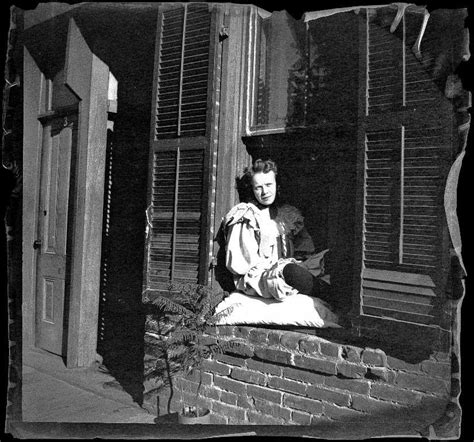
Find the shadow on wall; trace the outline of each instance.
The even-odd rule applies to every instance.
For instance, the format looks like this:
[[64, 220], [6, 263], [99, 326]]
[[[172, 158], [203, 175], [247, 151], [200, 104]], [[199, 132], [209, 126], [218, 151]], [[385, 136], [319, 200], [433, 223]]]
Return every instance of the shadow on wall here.
[[156, 4], [136, 9], [114, 8], [109, 5], [89, 4], [81, 8], [75, 17], [86, 39], [97, 56], [106, 62], [118, 82], [117, 113], [108, 115], [113, 119], [113, 132], [109, 130], [106, 156], [100, 297], [97, 352], [102, 359], [102, 368], [112, 375], [116, 380], [111, 387], [123, 388], [139, 405], [143, 402], [144, 347], [145, 317], [142, 306], [143, 263], [145, 243], [146, 210], [150, 117], [152, 95], [155, 28], [156, 24]]
[[[143, 404], [144, 342], [145, 316], [142, 307], [141, 297], [143, 274], [143, 255], [145, 235], [146, 175], [148, 156], [148, 127], [144, 128], [135, 112], [135, 118], [131, 118], [132, 111], [117, 116], [114, 133], [109, 131], [106, 162], [106, 176], [104, 198], [104, 215], [99, 316], [98, 345], [98, 352], [102, 358], [102, 367], [117, 380], [108, 386], [122, 388], [139, 404]], [[142, 121], [148, 122], [144, 117]]]

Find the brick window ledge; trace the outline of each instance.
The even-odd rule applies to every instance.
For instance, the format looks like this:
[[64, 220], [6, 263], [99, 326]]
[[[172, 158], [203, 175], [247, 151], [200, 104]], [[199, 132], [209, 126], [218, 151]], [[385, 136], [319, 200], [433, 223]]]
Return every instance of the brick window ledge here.
[[[390, 349], [371, 346], [360, 337], [358, 343], [350, 330], [338, 329], [296, 330], [284, 330], [270, 327], [226, 326], [209, 327], [208, 334], [217, 341], [231, 341], [240, 342], [238, 346], [225, 353], [204, 361], [201, 367], [199, 403], [210, 409], [214, 424], [298, 424], [302, 425], [370, 419], [400, 419], [407, 425], [407, 416], [414, 420], [409, 424], [416, 428], [442, 418], [455, 386], [451, 384], [451, 354], [435, 351], [430, 354], [409, 358], [396, 356]], [[176, 386], [181, 394], [175, 395], [172, 409], [177, 410], [183, 404], [177, 401], [177, 396], [186, 403], [192, 404], [200, 382], [198, 374], [176, 380]], [[159, 401], [161, 414], [170, 413], [166, 406], [168, 396], [162, 392]]]

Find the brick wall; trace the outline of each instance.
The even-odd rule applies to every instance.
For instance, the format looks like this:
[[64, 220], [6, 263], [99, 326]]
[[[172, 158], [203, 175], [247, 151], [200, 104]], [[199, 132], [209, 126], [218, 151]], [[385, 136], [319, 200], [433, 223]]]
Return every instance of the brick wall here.
[[[242, 344], [231, 354], [218, 355], [214, 360], [206, 360], [202, 367], [202, 384], [199, 397], [200, 404], [210, 409], [212, 422], [218, 424], [286, 424], [305, 425], [346, 421], [364, 422], [364, 419], [386, 421], [401, 420], [410, 429], [410, 421], [414, 427], [433, 422], [443, 415], [450, 398], [450, 387], [451, 367], [449, 354], [434, 351], [425, 361], [409, 362], [391, 356], [380, 349], [335, 343], [323, 338], [298, 332], [238, 326], [219, 326], [215, 330], [217, 340], [238, 340]], [[176, 380], [170, 411], [178, 411], [181, 407], [181, 395], [185, 404], [191, 405], [195, 403], [199, 374]], [[151, 384], [145, 386], [145, 401], [158, 407], [159, 414], [167, 414], [170, 394], [169, 389], [158, 393]], [[153, 346], [153, 338], [148, 336], [148, 348]]]

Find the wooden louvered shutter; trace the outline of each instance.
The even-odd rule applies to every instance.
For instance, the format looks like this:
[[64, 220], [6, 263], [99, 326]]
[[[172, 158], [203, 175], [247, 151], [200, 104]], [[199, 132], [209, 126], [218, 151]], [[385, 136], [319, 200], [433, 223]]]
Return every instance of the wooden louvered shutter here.
[[443, 128], [431, 127], [412, 129], [402, 126], [397, 130], [370, 130], [366, 131], [365, 162], [366, 176], [365, 180], [364, 259], [362, 302], [364, 313], [379, 316], [385, 316], [422, 324], [436, 323], [435, 310], [438, 295], [437, 284], [440, 280], [441, 257], [445, 254], [443, 236], [444, 221], [443, 204], [444, 185], [450, 150], [447, 141], [443, 135]]
[[364, 127], [364, 183], [363, 250], [361, 309], [363, 315], [394, 319], [422, 325], [440, 324], [438, 307], [443, 294], [446, 273], [447, 247], [443, 196], [446, 179], [452, 159], [451, 119], [449, 103], [430, 76], [426, 59], [419, 60], [412, 50], [424, 15], [407, 12], [393, 35], [389, 29], [396, 14], [396, 8], [383, 8], [368, 15], [367, 38], [367, 97]]
[[164, 290], [172, 282], [205, 283], [207, 279], [208, 231], [208, 208], [210, 129], [210, 105], [212, 99], [213, 59], [216, 50], [213, 13], [207, 4], [193, 4], [169, 5], [159, 11], [155, 64], [155, 106], [152, 120], [149, 222], [150, 226], [147, 256], [146, 283], [148, 290]]
[[205, 135], [207, 126], [208, 83], [210, 47], [211, 13], [207, 5], [203, 4], [190, 4], [179, 8], [166, 10], [161, 13], [159, 51], [159, 64], [156, 108], [155, 135], [157, 139]]

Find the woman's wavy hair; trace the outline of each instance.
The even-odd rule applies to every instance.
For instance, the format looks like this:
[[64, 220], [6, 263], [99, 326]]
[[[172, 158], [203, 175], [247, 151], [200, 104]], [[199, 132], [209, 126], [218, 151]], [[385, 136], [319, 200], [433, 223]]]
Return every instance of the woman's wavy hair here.
[[278, 173], [278, 169], [276, 164], [273, 160], [269, 159], [265, 160], [257, 159], [252, 165], [251, 167], [246, 167], [243, 172], [242, 176], [236, 178], [236, 183], [237, 189], [239, 196], [240, 202], [249, 202], [255, 199], [252, 186], [252, 180], [253, 176], [257, 173], [267, 173], [273, 171], [276, 178]]

